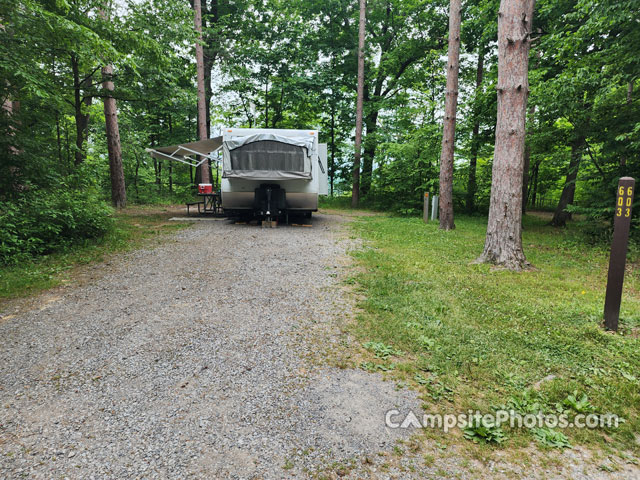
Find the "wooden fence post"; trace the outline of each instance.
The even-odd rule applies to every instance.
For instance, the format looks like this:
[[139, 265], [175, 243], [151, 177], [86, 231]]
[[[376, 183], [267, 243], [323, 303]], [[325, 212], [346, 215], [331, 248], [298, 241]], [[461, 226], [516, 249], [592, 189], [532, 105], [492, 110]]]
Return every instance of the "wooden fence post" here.
[[426, 224], [427, 223], [429, 219], [429, 193], [425, 191], [424, 195], [423, 210], [423, 220]]

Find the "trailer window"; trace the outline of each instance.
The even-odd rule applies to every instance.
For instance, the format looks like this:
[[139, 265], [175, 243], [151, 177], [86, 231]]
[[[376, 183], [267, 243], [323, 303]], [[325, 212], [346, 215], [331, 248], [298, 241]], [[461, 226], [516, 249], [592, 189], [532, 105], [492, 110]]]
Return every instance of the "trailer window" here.
[[231, 166], [232, 170], [267, 170], [297, 172], [304, 172], [304, 168], [306, 153], [306, 148], [271, 140], [264, 140], [247, 144], [230, 151]]

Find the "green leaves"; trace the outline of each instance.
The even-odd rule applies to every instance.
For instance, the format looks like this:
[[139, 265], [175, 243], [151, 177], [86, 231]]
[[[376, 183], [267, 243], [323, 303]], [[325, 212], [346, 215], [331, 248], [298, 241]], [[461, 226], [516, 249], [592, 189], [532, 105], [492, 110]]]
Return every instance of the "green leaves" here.
[[534, 437], [538, 443], [546, 447], [553, 448], [572, 448], [568, 438], [563, 433], [546, 427], [534, 428], [533, 433]]
[[25, 195], [18, 201], [0, 202], [0, 264], [16, 263], [27, 260], [34, 256], [48, 253], [62, 249], [71, 243], [99, 237], [105, 234], [112, 227], [112, 210], [96, 192], [83, 192], [61, 189], [48, 192], [42, 191], [32, 191]]
[[400, 357], [404, 355], [404, 352], [395, 349], [390, 345], [386, 345], [380, 342], [366, 342], [363, 346], [368, 350], [373, 352], [376, 358], [379, 358], [385, 360], [391, 356], [395, 356]]
[[486, 422], [483, 417], [478, 419], [474, 417], [467, 427], [463, 431], [464, 438], [472, 441], [475, 443], [489, 443], [502, 444], [506, 439], [504, 432], [502, 428], [490, 422]]
[[567, 396], [565, 400], [564, 399], [561, 406], [567, 407], [573, 410], [578, 413], [590, 413], [595, 411], [595, 407], [590, 403], [586, 394], [579, 395], [577, 391], [574, 391], [573, 393]]

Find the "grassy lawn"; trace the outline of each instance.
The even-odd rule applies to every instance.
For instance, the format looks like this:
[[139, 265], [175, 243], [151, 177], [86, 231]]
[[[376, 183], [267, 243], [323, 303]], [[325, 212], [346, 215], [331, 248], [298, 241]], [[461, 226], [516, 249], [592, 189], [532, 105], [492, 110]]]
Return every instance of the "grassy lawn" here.
[[109, 255], [130, 250], [162, 241], [164, 234], [174, 232], [187, 226], [187, 224], [167, 221], [170, 217], [175, 216], [175, 210], [170, 207], [152, 206], [134, 206], [125, 209], [115, 214], [115, 226], [104, 238], [87, 241], [83, 244], [73, 246], [64, 251], [44, 256], [13, 266], [0, 266], [0, 307], [3, 300], [30, 295], [39, 291], [56, 286], [73, 277], [74, 269], [87, 264], [103, 261]]
[[[426, 413], [464, 413], [470, 409], [488, 413], [503, 405], [520, 413], [565, 411], [571, 419], [578, 413], [614, 413], [626, 420], [618, 428], [533, 430], [504, 428], [499, 432], [486, 432], [481, 429], [467, 430], [467, 436], [483, 445], [504, 434], [503, 447], [522, 447], [536, 442], [544, 449], [559, 444], [590, 445], [612, 452], [620, 448], [637, 456], [640, 446], [635, 438], [640, 432], [640, 268], [637, 250], [631, 253], [625, 281], [619, 334], [606, 333], [601, 326], [608, 259], [606, 246], [587, 246], [575, 226], [562, 231], [548, 227], [542, 219], [527, 215], [523, 240], [528, 259], [537, 269], [522, 273], [495, 270], [487, 265], [469, 265], [482, 252], [486, 223], [485, 218], [457, 217], [455, 232], [441, 232], [435, 223], [425, 224], [419, 219], [378, 216], [365, 216], [356, 218], [352, 228], [366, 241], [363, 249], [355, 253], [360, 268], [350, 281], [361, 295], [361, 311], [349, 329], [363, 347], [360, 368], [386, 371], [399, 382], [412, 385], [420, 391]], [[454, 440], [434, 430], [426, 435], [439, 436], [440, 441]]]

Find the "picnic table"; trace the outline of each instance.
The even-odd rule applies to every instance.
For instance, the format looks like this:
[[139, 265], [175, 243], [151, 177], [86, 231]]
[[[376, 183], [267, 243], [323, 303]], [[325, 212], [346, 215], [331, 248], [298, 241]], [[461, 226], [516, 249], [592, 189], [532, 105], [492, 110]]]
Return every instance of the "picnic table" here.
[[199, 214], [217, 214], [222, 213], [221, 200], [221, 194], [218, 192], [211, 193], [197, 193], [197, 196], [203, 199], [200, 201], [187, 203], [187, 212], [189, 215], [189, 210], [191, 206], [196, 206], [197, 204]]

